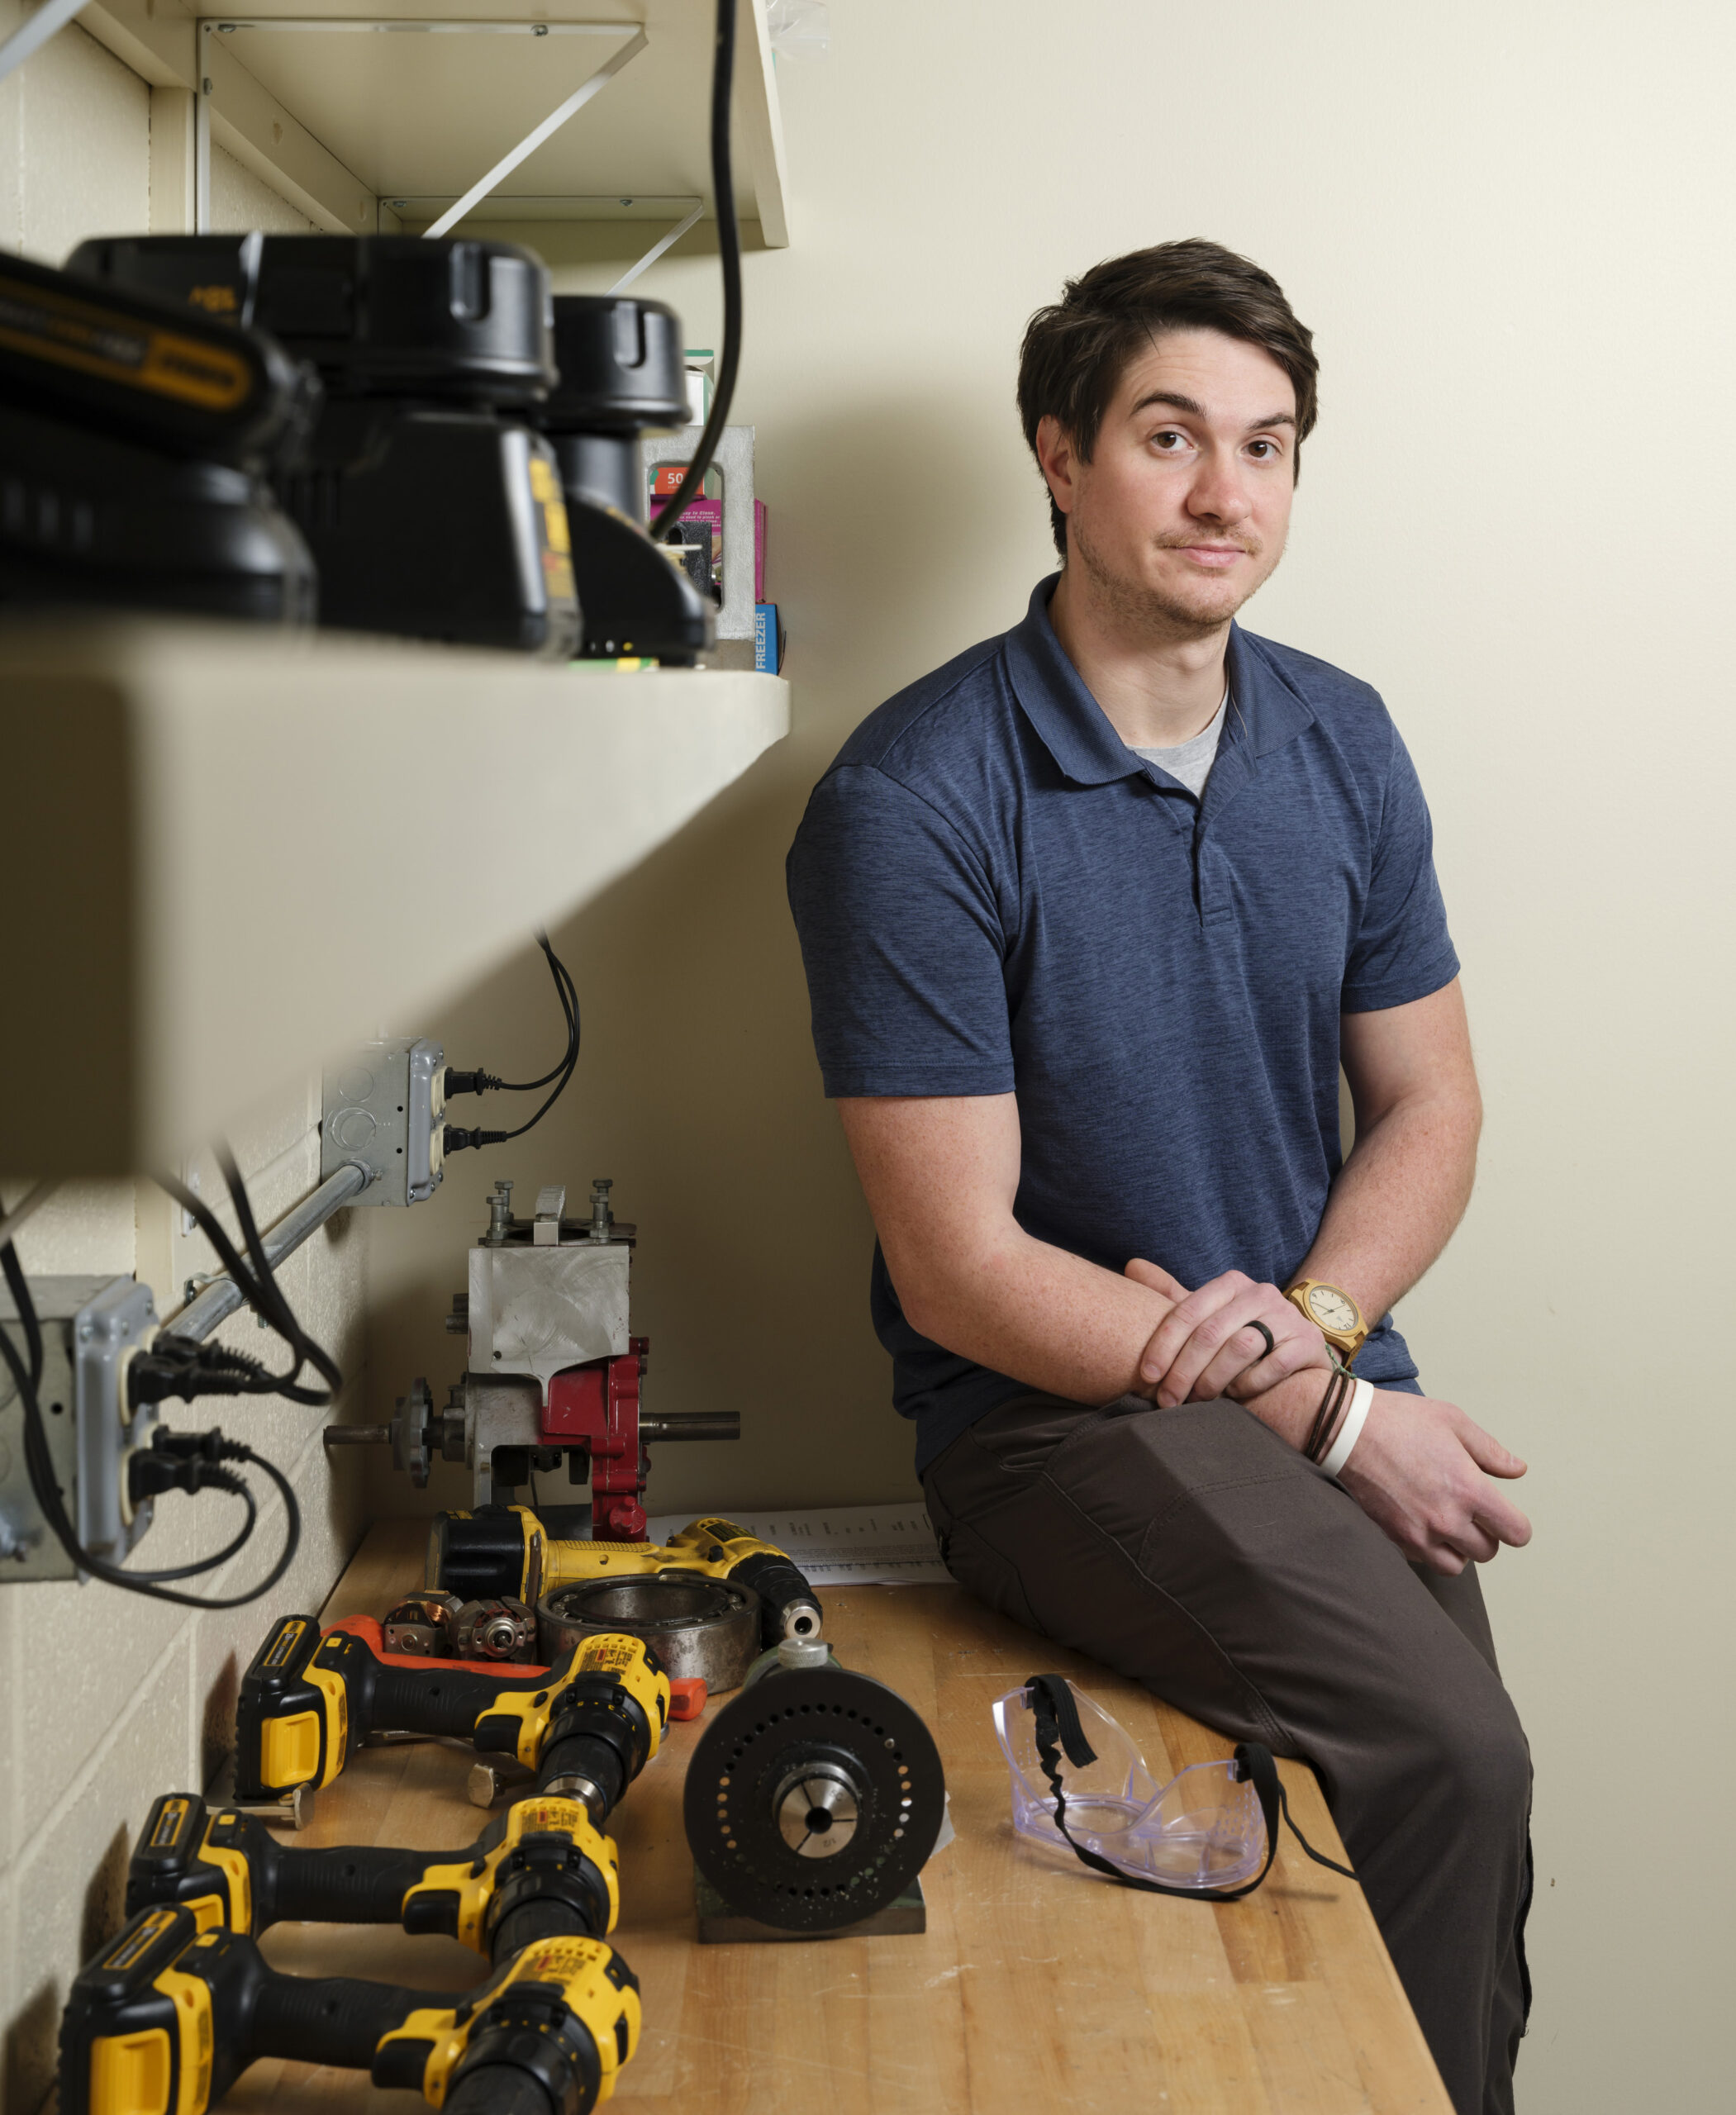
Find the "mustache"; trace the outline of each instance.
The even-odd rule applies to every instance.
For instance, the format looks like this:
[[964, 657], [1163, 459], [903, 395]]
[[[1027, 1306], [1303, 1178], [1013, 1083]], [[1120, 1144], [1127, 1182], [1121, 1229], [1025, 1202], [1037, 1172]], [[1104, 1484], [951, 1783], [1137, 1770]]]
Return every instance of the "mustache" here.
[[1201, 543], [1236, 549], [1250, 556], [1258, 556], [1263, 549], [1263, 539], [1235, 534], [1198, 531], [1183, 535], [1158, 535], [1153, 539], [1154, 548], [1183, 549]]

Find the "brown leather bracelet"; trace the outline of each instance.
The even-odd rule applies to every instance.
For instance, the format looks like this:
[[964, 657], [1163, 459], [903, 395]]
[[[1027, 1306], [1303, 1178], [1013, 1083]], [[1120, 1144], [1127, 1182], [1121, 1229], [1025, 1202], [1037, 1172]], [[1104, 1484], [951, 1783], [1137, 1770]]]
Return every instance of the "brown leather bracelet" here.
[[1344, 1395], [1351, 1381], [1347, 1370], [1335, 1367], [1330, 1375], [1320, 1405], [1311, 1426], [1302, 1451], [1309, 1460], [1318, 1464], [1329, 1447], [1331, 1433], [1336, 1429]]
[[1315, 1447], [1326, 1418], [1328, 1409], [1338, 1377], [1335, 1369], [1329, 1376], [1320, 1405], [1317, 1409], [1301, 1446], [1301, 1450], [1306, 1458], [1313, 1460]]
[[1323, 1463], [1329, 1456], [1343, 1423], [1353, 1389], [1353, 1381], [1347, 1376], [1333, 1409], [1333, 1414], [1310, 1458], [1318, 1465]]

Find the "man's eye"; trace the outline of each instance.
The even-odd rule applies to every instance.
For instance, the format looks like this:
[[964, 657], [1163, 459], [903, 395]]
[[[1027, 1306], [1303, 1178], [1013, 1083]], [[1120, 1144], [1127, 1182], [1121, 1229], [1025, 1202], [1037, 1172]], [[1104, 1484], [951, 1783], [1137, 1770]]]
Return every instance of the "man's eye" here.
[[1153, 436], [1153, 444], [1163, 452], [1176, 452], [1187, 444], [1187, 436], [1174, 430], [1163, 430]]
[[1250, 452], [1255, 453], [1256, 459], [1264, 461], [1276, 459], [1280, 452], [1276, 443], [1270, 440], [1258, 440], [1249, 444]]

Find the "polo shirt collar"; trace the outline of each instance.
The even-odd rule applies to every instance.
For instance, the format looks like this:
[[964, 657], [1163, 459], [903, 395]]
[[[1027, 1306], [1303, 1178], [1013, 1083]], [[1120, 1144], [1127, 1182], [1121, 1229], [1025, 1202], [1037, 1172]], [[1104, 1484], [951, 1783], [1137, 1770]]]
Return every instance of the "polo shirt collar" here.
[[[1063, 774], [1080, 785], [1101, 785], [1140, 772], [1144, 763], [1120, 739], [1060, 644], [1049, 618], [1049, 604], [1059, 577], [1058, 573], [1040, 582], [1032, 593], [1025, 619], [1006, 636], [1006, 661], [1011, 684], [1021, 708]], [[1232, 703], [1208, 791], [1233, 753], [1240, 753], [1227, 778], [1239, 779], [1247, 763], [1289, 742], [1314, 721], [1315, 716], [1301, 696], [1259, 645], [1233, 622], [1226, 654]]]

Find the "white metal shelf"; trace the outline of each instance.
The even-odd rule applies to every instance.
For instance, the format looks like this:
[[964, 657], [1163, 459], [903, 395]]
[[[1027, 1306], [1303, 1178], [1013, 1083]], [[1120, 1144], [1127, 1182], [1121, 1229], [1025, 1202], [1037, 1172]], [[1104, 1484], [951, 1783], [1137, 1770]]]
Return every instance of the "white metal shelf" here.
[[[437, 217], [639, 36], [645, 41], [582, 109], [513, 168], [507, 187], [531, 207], [524, 218], [560, 218], [554, 202], [571, 202], [573, 220], [640, 216], [611, 199], [678, 201], [672, 221], [710, 196], [708, 126], [712, 0], [560, 0], [545, 9], [527, 0], [398, 0], [367, 7], [347, 0], [270, 0], [228, 16], [209, 13], [210, 0], [92, 0], [80, 19], [154, 83], [193, 88], [202, 108], [202, 131], [274, 183], [323, 227], [360, 232]], [[783, 140], [769, 38], [762, 0], [740, 0], [733, 126], [738, 212], [774, 249], [789, 242]], [[478, 223], [516, 216], [498, 196], [475, 216]]]
[[66, 621], [0, 626], [0, 752], [7, 757], [8, 860], [23, 907], [7, 950], [12, 1032], [0, 1040], [0, 1166], [31, 1173], [121, 1173], [165, 1164], [339, 1047], [391, 1024], [406, 1033], [544, 924], [568, 916], [673, 835], [788, 730], [788, 686], [778, 677], [744, 672], [616, 672], [531, 663], [519, 657], [319, 634], [295, 640], [254, 628], [170, 621]]

